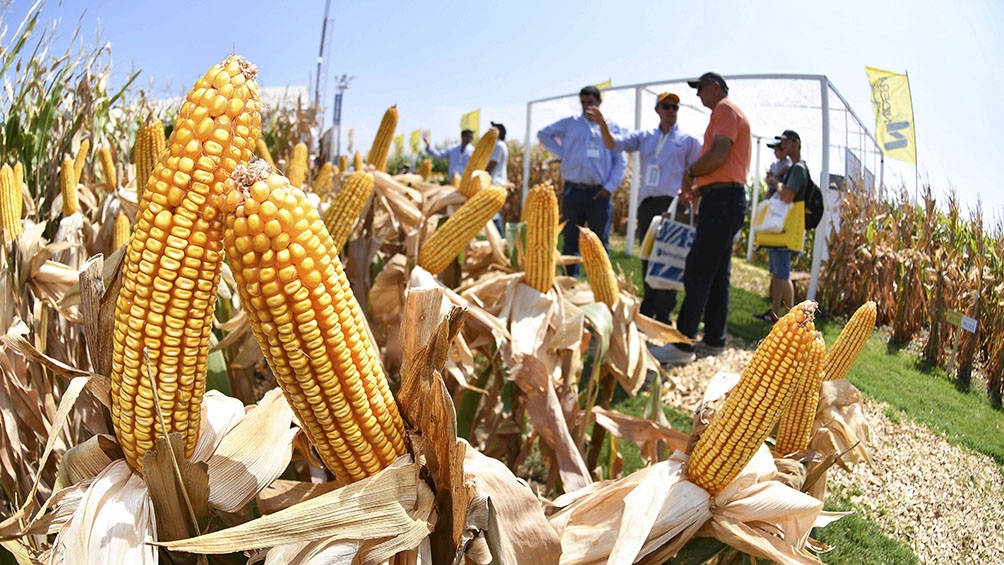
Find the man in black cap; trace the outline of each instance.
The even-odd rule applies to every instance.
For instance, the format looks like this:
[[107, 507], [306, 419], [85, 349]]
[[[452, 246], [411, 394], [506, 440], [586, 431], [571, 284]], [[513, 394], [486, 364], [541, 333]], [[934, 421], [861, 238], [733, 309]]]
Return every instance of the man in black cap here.
[[[509, 151], [505, 142], [506, 134], [506, 129], [503, 124], [495, 122], [490, 122], [499, 132], [498, 139], [491, 155], [485, 169], [491, 176], [491, 184], [508, 188], [509, 184], [507, 173], [507, 166]], [[504, 230], [502, 214], [500, 210], [493, 220], [500, 233], [504, 235]]]
[[771, 286], [772, 308], [762, 313], [752, 314], [755, 318], [770, 323], [777, 321], [782, 312], [782, 308], [792, 308], [794, 299], [794, 288], [790, 276], [792, 255], [803, 252], [805, 233], [805, 210], [804, 205], [809, 184], [809, 174], [806, 162], [800, 158], [801, 143], [799, 134], [792, 130], [785, 130], [778, 138], [784, 152], [793, 163], [778, 185], [778, 195], [784, 202], [794, 204], [788, 213], [783, 231], [779, 233], [755, 233], [755, 246], [768, 249], [769, 269], [772, 275]]
[[431, 148], [429, 137], [427, 135], [423, 137], [427, 153], [432, 156], [439, 159], [448, 159], [448, 167], [447, 178], [448, 182], [452, 181], [454, 175], [462, 175], [469, 159], [473, 153], [473, 146], [472, 144], [474, 133], [471, 129], [464, 129], [461, 133], [461, 140], [460, 144], [441, 150]]
[[[743, 225], [747, 207], [746, 185], [751, 155], [751, 141], [750, 124], [743, 111], [728, 98], [729, 86], [720, 74], [709, 72], [688, 84], [695, 89], [704, 106], [712, 110], [699, 158], [686, 169], [681, 201], [698, 201], [698, 223], [693, 247], [688, 255], [684, 275], [685, 295], [677, 321], [677, 329], [691, 339], [696, 339], [701, 320], [704, 319], [704, 335], [696, 349], [706, 354], [716, 355], [724, 352], [726, 340], [726, 324], [729, 307], [731, 259], [734, 238]], [[675, 343], [656, 354], [662, 363], [672, 365], [687, 364], [695, 359], [695, 347]]]
[[781, 142], [781, 138], [776, 136], [772, 142], [766, 144], [766, 146], [774, 151], [776, 161], [769, 167], [765, 180], [768, 187], [766, 198], [769, 198], [776, 192], [778, 185], [791, 165], [791, 162], [784, 152]]

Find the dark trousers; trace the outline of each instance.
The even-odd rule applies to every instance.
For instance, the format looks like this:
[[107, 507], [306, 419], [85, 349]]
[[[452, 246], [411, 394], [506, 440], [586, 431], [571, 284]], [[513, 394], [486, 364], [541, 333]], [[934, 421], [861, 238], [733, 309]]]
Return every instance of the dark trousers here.
[[[564, 187], [562, 205], [562, 214], [565, 224], [563, 231], [563, 255], [579, 255], [578, 241], [579, 233], [578, 226], [586, 226], [599, 237], [605, 247], [609, 252], [609, 235], [611, 227], [612, 209], [612, 203], [609, 197], [596, 197], [597, 192], [603, 187], [596, 185], [584, 185], [572, 182], [566, 181]], [[570, 276], [578, 276], [578, 264], [565, 266], [565, 273]]]
[[[677, 290], [669, 290], [655, 289], [643, 282], [644, 295], [640, 308], [641, 313], [661, 322], [672, 325], [671, 314], [677, 303]], [[639, 243], [643, 240], [652, 221], [655, 217], [668, 210], [674, 199], [672, 196], [657, 196], [646, 198], [640, 202], [637, 214], [637, 224], [636, 237]], [[643, 280], [648, 268], [648, 261], [641, 260]]]
[[713, 346], [725, 345], [727, 316], [729, 308], [731, 259], [735, 235], [741, 228], [747, 209], [747, 199], [745, 186], [738, 184], [726, 184], [713, 189], [702, 189], [694, 244], [687, 258], [684, 275], [685, 294], [677, 321], [677, 329], [690, 338], [696, 338], [702, 316], [704, 321], [704, 343]]

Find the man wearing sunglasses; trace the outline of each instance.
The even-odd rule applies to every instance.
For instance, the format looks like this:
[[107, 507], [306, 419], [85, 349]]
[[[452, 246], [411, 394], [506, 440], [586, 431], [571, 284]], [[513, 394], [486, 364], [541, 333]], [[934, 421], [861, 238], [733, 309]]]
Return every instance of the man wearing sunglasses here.
[[[726, 340], [726, 324], [729, 307], [731, 258], [734, 238], [742, 226], [747, 208], [746, 186], [751, 156], [751, 142], [750, 123], [740, 108], [728, 98], [729, 88], [723, 76], [709, 71], [688, 84], [695, 89], [704, 106], [712, 110], [699, 158], [685, 170], [681, 202], [698, 201], [698, 221], [694, 244], [687, 258], [684, 274], [685, 295], [677, 321], [677, 330], [695, 340], [703, 317], [705, 335], [696, 348], [703, 353], [716, 355], [724, 351]], [[695, 360], [695, 346], [674, 344], [667, 348], [660, 360], [665, 364], [676, 365], [688, 363]]]
[[[562, 253], [566, 255], [579, 255], [578, 244], [579, 226], [588, 226], [601, 240], [605, 248], [609, 249], [609, 235], [611, 226], [612, 208], [611, 196], [623, 180], [626, 170], [626, 162], [623, 152], [608, 150], [603, 143], [600, 123], [619, 134], [619, 128], [614, 122], [605, 122], [600, 113], [591, 111], [598, 108], [601, 102], [600, 92], [594, 85], [581, 88], [579, 98], [583, 113], [561, 119], [541, 129], [538, 133], [538, 139], [547, 150], [561, 159], [562, 174], [564, 185], [562, 197], [563, 241]], [[577, 277], [578, 265], [566, 266], [566, 274]]]
[[[685, 169], [697, 160], [701, 147], [699, 139], [680, 131], [677, 122], [680, 99], [675, 93], [663, 92], [657, 96], [655, 111], [659, 118], [659, 125], [651, 130], [642, 130], [621, 135], [615, 135], [607, 128], [598, 108], [591, 109], [598, 117], [606, 147], [612, 151], [640, 152], [641, 185], [637, 215], [637, 240], [642, 241], [649, 226], [656, 216], [667, 211], [682, 187]], [[640, 309], [641, 313], [664, 323], [671, 324], [671, 314], [677, 303], [677, 292], [673, 290], [658, 290], [644, 282], [644, 294]], [[647, 272], [648, 262], [642, 260], [642, 273]]]

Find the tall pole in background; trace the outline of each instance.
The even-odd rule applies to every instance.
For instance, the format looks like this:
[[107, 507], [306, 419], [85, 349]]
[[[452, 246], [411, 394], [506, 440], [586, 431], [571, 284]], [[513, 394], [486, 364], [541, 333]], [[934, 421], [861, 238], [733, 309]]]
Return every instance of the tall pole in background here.
[[351, 80], [356, 77], [344, 74], [338, 77], [336, 87], [338, 91], [335, 97], [333, 109], [333, 125], [335, 141], [335, 158], [341, 155], [341, 113], [343, 101], [343, 92], [349, 88]]

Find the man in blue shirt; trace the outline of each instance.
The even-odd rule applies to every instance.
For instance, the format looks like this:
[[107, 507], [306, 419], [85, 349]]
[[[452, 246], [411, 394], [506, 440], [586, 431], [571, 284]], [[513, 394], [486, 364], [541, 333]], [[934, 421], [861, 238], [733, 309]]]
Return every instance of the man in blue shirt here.
[[[538, 139], [545, 148], [562, 160], [562, 175], [564, 182], [562, 201], [562, 215], [565, 222], [563, 233], [563, 255], [578, 255], [578, 226], [587, 226], [599, 236], [604, 246], [608, 248], [612, 213], [611, 195], [621, 183], [626, 171], [626, 161], [623, 153], [607, 149], [603, 143], [600, 123], [604, 122], [611, 132], [620, 133], [619, 127], [614, 122], [605, 122], [598, 108], [601, 102], [600, 90], [593, 86], [587, 86], [580, 90], [579, 98], [583, 114], [567, 117], [545, 127], [538, 132]], [[568, 275], [577, 276], [578, 265], [571, 265], [565, 268]]]
[[[638, 206], [636, 235], [639, 242], [643, 239], [648, 228], [654, 218], [668, 209], [683, 186], [684, 170], [698, 159], [701, 148], [701, 141], [679, 129], [677, 121], [680, 99], [676, 94], [664, 92], [657, 96], [655, 110], [661, 122], [653, 130], [642, 130], [621, 135], [613, 135], [601, 119], [600, 123], [606, 148], [616, 151], [639, 152], [640, 156], [641, 186]], [[656, 290], [645, 283], [643, 300], [640, 309], [641, 313], [667, 324], [671, 324], [671, 314], [677, 302], [677, 292], [673, 290]], [[647, 272], [647, 261], [642, 261], [642, 273]]]
[[461, 140], [460, 144], [441, 150], [433, 149], [430, 145], [429, 138], [426, 134], [423, 138], [426, 148], [426, 153], [438, 159], [448, 159], [449, 163], [447, 175], [447, 182], [452, 181], [454, 174], [462, 176], [468, 161], [473, 153], [472, 141], [474, 132], [469, 129], [464, 129], [461, 134]]

